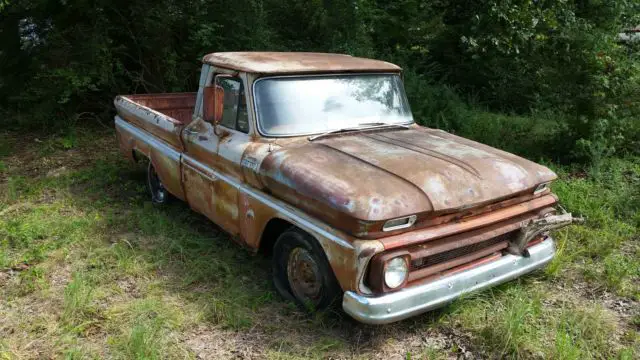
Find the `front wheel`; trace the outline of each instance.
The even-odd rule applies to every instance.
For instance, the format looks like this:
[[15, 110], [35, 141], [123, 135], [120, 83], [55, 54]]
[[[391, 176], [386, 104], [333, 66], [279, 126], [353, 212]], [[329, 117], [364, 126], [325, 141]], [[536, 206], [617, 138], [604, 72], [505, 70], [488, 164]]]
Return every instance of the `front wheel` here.
[[298, 229], [292, 229], [281, 234], [275, 244], [272, 261], [274, 286], [284, 298], [292, 300], [299, 306], [308, 311], [325, 309], [332, 305], [339, 297], [341, 290], [339, 286], [322, 248], [312, 236]]
[[166, 204], [170, 199], [170, 195], [164, 186], [159, 178], [157, 173], [151, 161], [149, 161], [147, 172], [147, 184], [151, 194], [151, 199], [153, 203], [158, 204]]

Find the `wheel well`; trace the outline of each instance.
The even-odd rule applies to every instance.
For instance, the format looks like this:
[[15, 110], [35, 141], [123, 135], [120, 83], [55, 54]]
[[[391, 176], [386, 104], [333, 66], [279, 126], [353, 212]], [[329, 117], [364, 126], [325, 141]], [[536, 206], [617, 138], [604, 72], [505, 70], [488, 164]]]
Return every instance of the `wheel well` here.
[[261, 236], [260, 243], [259, 251], [266, 255], [271, 255], [272, 250], [273, 246], [280, 235], [287, 230], [293, 227], [294, 225], [287, 221], [279, 218], [272, 218], [267, 224]]
[[133, 150], [132, 148], [132, 157], [134, 161], [134, 162], [138, 163], [142, 160], [149, 160], [145, 154], [134, 148]]

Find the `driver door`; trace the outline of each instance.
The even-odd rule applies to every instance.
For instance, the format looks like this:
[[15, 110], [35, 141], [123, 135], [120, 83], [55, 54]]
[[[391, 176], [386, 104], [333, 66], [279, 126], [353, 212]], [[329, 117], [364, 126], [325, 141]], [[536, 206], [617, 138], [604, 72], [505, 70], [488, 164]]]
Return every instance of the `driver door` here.
[[[228, 232], [235, 236], [239, 234], [239, 213], [238, 188], [245, 180], [240, 166], [242, 155], [250, 140], [248, 115], [244, 85], [240, 77], [223, 74], [215, 75], [213, 82], [216, 92], [214, 107], [218, 125], [200, 119], [185, 129], [183, 139], [186, 151], [183, 157], [183, 179], [187, 201], [191, 207], [205, 215]], [[208, 100], [203, 96], [203, 102]]]

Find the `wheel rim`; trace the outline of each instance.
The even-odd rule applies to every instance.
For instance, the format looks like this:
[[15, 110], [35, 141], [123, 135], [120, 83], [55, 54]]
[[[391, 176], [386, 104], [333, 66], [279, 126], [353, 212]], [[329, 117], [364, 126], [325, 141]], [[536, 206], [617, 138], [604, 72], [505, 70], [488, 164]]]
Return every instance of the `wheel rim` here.
[[149, 178], [150, 188], [152, 195], [153, 200], [157, 202], [164, 202], [166, 198], [167, 194], [165, 189], [156, 172], [154, 168], [150, 164]]
[[305, 249], [301, 248], [294, 248], [290, 254], [288, 259], [287, 274], [289, 283], [294, 296], [306, 305], [312, 305], [316, 306], [320, 301], [322, 292], [322, 280], [319, 268], [311, 253]]

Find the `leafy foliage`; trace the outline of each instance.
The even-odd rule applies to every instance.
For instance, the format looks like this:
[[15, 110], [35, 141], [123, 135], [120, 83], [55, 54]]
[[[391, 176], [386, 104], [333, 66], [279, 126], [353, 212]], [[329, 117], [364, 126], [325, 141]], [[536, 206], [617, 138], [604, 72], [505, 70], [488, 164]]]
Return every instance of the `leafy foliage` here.
[[640, 141], [640, 63], [637, 43], [620, 43], [618, 32], [640, 24], [640, 4], [633, 0], [572, 0], [552, 1], [512, 0], [434, 1], [400, 0], [391, 2], [378, 0], [297, 0], [187, 1], [27, 0], [0, 2], [0, 117], [13, 127], [34, 127], [67, 132], [79, 122], [106, 121], [112, 112], [111, 99], [118, 93], [193, 91], [198, 81], [199, 58], [212, 51], [255, 50], [329, 51], [381, 58], [401, 64], [407, 71], [407, 87], [417, 119], [422, 123], [464, 133], [469, 130], [468, 121], [478, 123], [492, 117], [482, 110], [523, 115], [535, 128], [546, 122], [535, 117], [539, 114], [554, 118], [552, 131], [531, 146], [546, 149], [532, 153], [523, 148], [525, 155], [597, 163], [609, 154], [638, 153]]

